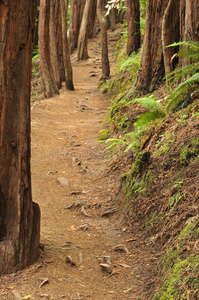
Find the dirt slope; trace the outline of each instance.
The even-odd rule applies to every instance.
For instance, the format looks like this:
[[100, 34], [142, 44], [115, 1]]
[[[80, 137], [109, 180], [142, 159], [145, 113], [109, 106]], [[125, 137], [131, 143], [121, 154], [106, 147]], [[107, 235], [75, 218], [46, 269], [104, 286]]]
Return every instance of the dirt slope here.
[[[41, 210], [41, 257], [36, 263], [25, 270], [9, 275], [0, 277], [0, 299], [90, 299], [94, 300], [113, 299], [147, 299], [154, 282], [151, 266], [156, 264], [158, 256], [150, 250], [150, 246], [143, 241], [141, 236], [136, 236], [136, 232], [132, 233], [118, 224], [113, 224], [109, 216], [101, 216], [108, 209], [113, 195], [117, 192], [120, 172], [113, 173], [111, 168], [128, 170], [130, 166], [127, 161], [112, 162], [103, 152], [103, 145], [97, 142], [98, 133], [104, 126], [102, 120], [106, 117], [109, 104], [104, 95], [97, 90], [100, 74], [100, 56], [99, 42], [94, 41], [89, 44], [89, 51], [90, 57], [87, 61], [77, 62], [76, 57], [72, 57], [74, 76], [75, 92], [67, 91], [63, 87], [59, 96], [32, 103], [32, 184], [33, 200], [39, 203]], [[110, 256], [112, 272], [102, 271], [100, 263], [104, 256]], [[86, 203], [82, 210], [80, 206], [73, 205], [72, 209], [67, 209], [67, 206], [80, 199], [79, 203]], [[121, 244], [126, 247], [123, 252], [113, 251], [113, 247]], [[111, 38], [113, 45], [117, 37], [117, 31]], [[74, 266], [69, 262], [71, 257]]]

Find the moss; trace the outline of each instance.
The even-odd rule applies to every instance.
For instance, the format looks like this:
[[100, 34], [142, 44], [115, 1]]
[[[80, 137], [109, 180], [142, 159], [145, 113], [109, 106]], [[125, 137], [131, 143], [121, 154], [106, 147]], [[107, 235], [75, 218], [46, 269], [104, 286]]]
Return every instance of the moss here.
[[193, 256], [195, 255], [190, 255], [190, 256], [183, 260], [182, 261], [178, 260], [175, 264], [168, 276], [164, 282], [163, 285], [153, 298], [153, 300], [170, 300], [185, 299], [187, 298], [183, 298], [186, 294], [188, 289], [189, 290], [193, 291], [199, 288], [199, 284], [197, 278], [197, 274], [193, 274], [192, 271], [197, 269], [199, 265], [199, 255]]
[[191, 223], [189, 224], [183, 229], [178, 237], [178, 241], [180, 242], [188, 238], [189, 238], [189, 240], [195, 239], [197, 235], [199, 232], [198, 230], [199, 228], [195, 229], [197, 230], [194, 230], [196, 226], [196, 223]]
[[162, 142], [160, 141], [156, 144], [156, 148], [157, 148], [154, 152], [153, 157], [167, 154], [170, 149], [171, 145], [176, 141], [173, 139], [168, 140], [169, 137], [167, 137], [166, 141]]
[[180, 164], [184, 165], [185, 164], [187, 163], [187, 159], [189, 154], [188, 147], [189, 146], [186, 146], [182, 148], [180, 155]]
[[184, 165], [188, 164], [190, 158], [190, 161], [193, 161], [197, 156], [198, 158], [199, 151], [199, 138], [195, 138], [191, 140], [189, 145], [184, 146], [181, 151], [180, 156], [180, 162], [183, 166]]
[[127, 199], [133, 194], [131, 193], [143, 195], [146, 191], [147, 185], [151, 183], [153, 179], [153, 176], [151, 170], [149, 170], [145, 173], [142, 176], [142, 169], [144, 164], [148, 162], [150, 156], [149, 152], [145, 151], [143, 151], [138, 154], [134, 163], [132, 166], [131, 171], [122, 175], [123, 185], [124, 190]]
[[159, 218], [157, 210], [156, 210], [150, 214], [147, 219], [144, 225], [144, 228], [148, 229], [151, 225], [151, 224], [156, 225], [154, 224], [158, 224]]
[[187, 245], [194, 245], [194, 241], [198, 240], [199, 233], [199, 229], [196, 223], [191, 222], [183, 229], [178, 237], [178, 247], [171, 247], [166, 253], [163, 258], [162, 263], [162, 272], [161, 284], [159, 289], [153, 298], [153, 300], [174, 300], [187, 299], [187, 291], [189, 291], [190, 299], [196, 299], [194, 295], [197, 291], [199, 287], [198, 275], [199, 259], [199, 255], [191, 251], [187, 251]]

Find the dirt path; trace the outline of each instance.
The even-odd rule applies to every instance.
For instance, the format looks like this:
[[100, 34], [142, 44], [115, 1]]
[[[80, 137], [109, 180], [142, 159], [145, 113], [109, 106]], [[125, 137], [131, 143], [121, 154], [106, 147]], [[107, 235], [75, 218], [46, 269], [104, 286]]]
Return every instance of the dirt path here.
[[[39, 261], [25, 270], [0, 278], [0, 299], [17, 299], [16, 290], [22, 297], [30, 295], [31, 296], [23, 299], [83, 299], [101, 300], [106, 299], [148, 299], [146, 295], [154, 281], [150, 272], [149, 256], [152, 255], [142, 242], [138, 242], [138, 237], [118, 225], [113, 225], [111, 219], [100, 215], [108, 208], [112, 196], [118, 188], [118, 182], [115, 178], [115, 174], [106, 172], [111, 161], [104, 155], [103, 146], [97, 142], [98, 133], [103, 127], [102, 121], [107, 114], [109, 103], [97, 89], [100, 73], [99, 46], [95, 43], [90, 43], [90, 59], [83, 62], [77, 62], [75, 56], [72, 59], [73, 63], [75, 92], [66, 91], [63, 87], [59, 96], [34, 103], [32, 107], [32, 182], [33, 200], [39, 203], [41, 210], [41, 242], [44, 248], [41, 252]], [[102, 271], [100, 263], [104, 256], [110, 256], [112, 272]], [[67, 210], [67, 206], [78, 200], [81, 204], [88, 201], [82, 212], [78, 205]], [[119, 243], [128, 248], [128, 253], [112, 251]], [[75, 265], [69, 263], [70, 257]], [[131, 243], [126, 240], [132, 239]], [[85, 216], [86, 212], [90, 217]]]

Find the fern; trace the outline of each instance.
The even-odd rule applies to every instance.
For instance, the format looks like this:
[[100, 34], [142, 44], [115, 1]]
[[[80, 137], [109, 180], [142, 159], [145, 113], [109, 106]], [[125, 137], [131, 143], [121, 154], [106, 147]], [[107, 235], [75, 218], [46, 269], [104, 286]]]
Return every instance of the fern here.
[[175, 109], [183, 100], [185, 100], [188, 95], [198, 89], [199, 83], [199, 43], [197, 42], [187, 41], [189, 42], [184, 42], [174, 43], [166, 47], [185, 46], [179, 51], [178, 56], [179, 56], [190, 61], [190, 63], [175, 70], [168, 75], [168, 81], [171, 82], [168, 87], [171, 88], [172, 85], [179, 81], [180, 78], [185, 77], [185, 80], [177, 86], [175, 90], [171, 92], [167, 99], [166, 104], [165, 102], [167, 111]]
[[176, 89], [172, 92], [170, 94], [166, 102], [167, 111], [175, 109], [185, 98], [188, 94], [193, 92], [197, 89], [199, 88], [199, 73], [196, 73], [190, 78], [179, 84]]
[[170, 83], [170, 79], [172, 83], [168, 86], [170, 87], [183, 76], [189, 74], [189, 75], [193, 75], [198, 72], [199, 72], [199, 43], [197, 42], [187, 41], [189, 42], [182, 42], [174, 43], [166, 47], [174, 47], [179, 46], [183, 46], [186, 48], [183, 48], [179, 51], [178, 56], [179, 56], [186, 60], [189, 60], [191, 63], [184, 66], [178, 68], [172, 72], [168, 75], [168, 80]]
[[126, 106], [130, 104], [139, 103], [140, 103], [142, 107], [147, 109], [148, 111], [140, 116], [139, 116], [137, 120], [134, 124], [135, 127], [141, 127], [145, 126], [153, 121], [153, 120], [165, 117], [167, 114], [166, 110], [165, 109], [154, 97], [154, 95], [150, 95], [143, 98], [137, 98], [130, 101], [125, 104]]

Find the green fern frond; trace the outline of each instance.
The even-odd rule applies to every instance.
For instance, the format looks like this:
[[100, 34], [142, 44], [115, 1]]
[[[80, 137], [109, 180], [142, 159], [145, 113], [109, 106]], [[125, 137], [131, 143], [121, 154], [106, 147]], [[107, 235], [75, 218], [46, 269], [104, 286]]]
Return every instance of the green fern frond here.
[[154, 95], [150, 95], [150, 96], [142, 98], [139, 98], [135, 99], [135, 102], [139, 103], [145, 108], [151, 112], [157, 113], [155, 114], [160, 117], [164, 117], [166, 114], [164, 107], [154, 98]]
[[174, 109], [186, 98], [188, 94], [193, 92], [197, 89], [199, 88], [199, 73], [196, 73], [190, 78], [179, 84], [176, 89], [172, 92], [170, 94], [165, 103], [167, 111], [173, 110]]

